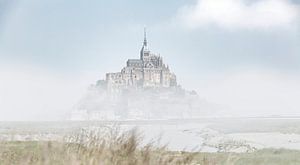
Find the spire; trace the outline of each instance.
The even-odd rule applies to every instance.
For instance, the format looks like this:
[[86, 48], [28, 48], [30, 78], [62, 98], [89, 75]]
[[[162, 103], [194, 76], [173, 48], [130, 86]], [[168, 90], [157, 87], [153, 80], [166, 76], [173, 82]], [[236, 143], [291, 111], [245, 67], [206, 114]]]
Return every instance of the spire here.
[[146, 27], [144, 27], [144, 41], [143, 45], [147, 47], [147, 39], [146, 36], [147, 38], [146, 33]]
[[146, 33], [146, 27], [144, 27], [144, 40], [142, 48], [140, 52], [140, 59], [143, 60], [144, 59], [144, 55], [147, 54], [146, 56], [150, 55], [149, 54], [149, 51], [147, 47], [147, 40], [146, 36], [147, 38]]

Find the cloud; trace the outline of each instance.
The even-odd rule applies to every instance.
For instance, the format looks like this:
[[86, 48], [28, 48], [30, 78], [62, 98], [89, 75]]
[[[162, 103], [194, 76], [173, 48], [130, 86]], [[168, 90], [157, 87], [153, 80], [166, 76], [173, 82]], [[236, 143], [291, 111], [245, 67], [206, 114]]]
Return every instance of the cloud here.
[[291, 28], [298, 22], [299, 18], [300, 9], [299, 5], [292, 2], [288, 0], [245, 0], [198, 0], [195, 5], [186, 6], [180, 9], [179, 16], [184, 22], [187, 26], [194, 28], [210, 25], [214, 25], [222, 28], [229, 29], [259, 29], [282, 28]]

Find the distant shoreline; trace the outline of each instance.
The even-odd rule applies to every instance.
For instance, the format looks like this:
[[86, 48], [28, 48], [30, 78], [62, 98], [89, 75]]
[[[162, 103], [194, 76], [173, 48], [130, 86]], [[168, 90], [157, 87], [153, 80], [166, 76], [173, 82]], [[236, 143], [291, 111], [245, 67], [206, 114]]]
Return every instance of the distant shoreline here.
[[299, 119], [300, 121], [300, 116], [259, 116], [255, 117], [205, 117], [191, 118], [175, 119], [177, 118], [171, 119], [146, 119], [137, 119], [117, 120], [49, 120], [51, 121], [44, 120], [46, 121], [40, 120], [23, 120], [25, 121], [20, 120], [4, 121], [0, 121], [0, 123], [18, 122], [22, 123], [23, 122], [32, 122], [36, 123], [41, 122], [51, 122], [49, 123], [58, 122], [83, 122], [93, 122], [116, 123], [116, 122], [119, 123], [143, 122], [187, 122], [185, 121], [192, 122], [197, 122], [205, 120], [226, 120], [231, 119], [235, 120], [244, 119], [258, 119], [277, 120], [282, 120], [286, 119], [286, 120], [290, 119], [297, 120]]

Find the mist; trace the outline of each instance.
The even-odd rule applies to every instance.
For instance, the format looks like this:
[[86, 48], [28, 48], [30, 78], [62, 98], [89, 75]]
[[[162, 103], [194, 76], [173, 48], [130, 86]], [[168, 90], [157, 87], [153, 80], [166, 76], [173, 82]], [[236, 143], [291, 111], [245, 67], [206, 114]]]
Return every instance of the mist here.
[[0, 120], [7, 121], [22, 121], [41, 120], [45, 121], [52, 120], [63, 120], [65, 115], [71, 110], [74, 105], [80, 98], [88, 87], [89, 83], [89, 79], [87, 75], [81, 74], [74, 76], [63, 74], [32, 66], [20, 65], [3, 66], [2, 64], [0, 71], [1, 80], [0, 83]]
[[[65, 74], [32, 66], [31, 65], [2, 65], [0, 72], [1, 79], [0, 84], [0, 111], [1, 113], [0, 120], [8, 121], [49, 120], [64, 120], [69, 112], [71, 112], [81, 99], [85, 97], [91, 84], [95, 84], [96, 80], [104, 77], [99, 70], [99, 74], [95, 73], [83, 73]], [[221, 75], [212, 75], [204, 80], [199, 79], [192, 82], [186, 81], [183, 86], [187, 86], [187, 89], [195, 89], [201, 99], [214, 104], [222, 105], [223, 109], [219, 111], [209, 114], [212, 116], [241, 116], [245, 117], [256, 116], [300, 116], [299, 112], [300, 104], [297, 100], [300, 96], [299, 78], [292, 75], [268, 71], [254, 70], [247, 70], [249, 71], [229, 73]]]
[[197, 88], [201, 96], [209, 100], [223, 105], [227, 105], [228, 109], [223, 115], [241, 116], [245, 117], [264, 116], [299, 116], [300, 103], [297, 99], [300, 95], [299, 76], [267, 70], [262, 70], [252, 69], [254, 70], [239, 71], [222, 75], [213, 75], [205, 81], [200, 82]]
[[137, 1], [115, 0], [111, 1], [97, 0], [84, 1], [76, 0], [0, 0], [0, 164], [165, 164], [300, 164], [300, 3], [296, 0], [165, 0]]
[[[220, 105], [223, 109], [210, 115], [214, 116], [298, 116], [300, 105], [297, 100], [300, 94], [299, 67], [299, 3], [283, 0], [266, 3], [253, 2], [249, 5], [243, 1], [236, 2], [228, 0], [229, 4], [219, 6], [219, 12], [214, 11], [216, 2], [204, 1], [166, 1], [158, 3], [122, 3], [94, 1], [84, 4], [78, 1], [67, 2], [50, 1], [46, 2], [20, 1], [3, 1], [0, 13], [0, 120], [63, 120], [86, 94], [90, 85], [105, 77], [105, 73], [118, 71], [124, 66], [126, 59], [137, 57], [142, 43], [142, 29], [145, 24], [149, 28], [149, 47], [156, 53], [161, 54], [177, 76], [178, 82], [184, 89], [196, 91], [201, 99], [213, 104]], [[260, 18], [260, 12], [274, 8], [278, 7], [264, 17]], [[255, 17], [249, 24], [242, 18], [248, 15]], [[157, 12], [152, 15], [147, 11], [156, 8]], [[282, 17], [269, 19], [273, 15], [282, 15]], [[236, 8], [232, 14], [227, 8]], [[205, 13], [198, 12], [205, 8]]]

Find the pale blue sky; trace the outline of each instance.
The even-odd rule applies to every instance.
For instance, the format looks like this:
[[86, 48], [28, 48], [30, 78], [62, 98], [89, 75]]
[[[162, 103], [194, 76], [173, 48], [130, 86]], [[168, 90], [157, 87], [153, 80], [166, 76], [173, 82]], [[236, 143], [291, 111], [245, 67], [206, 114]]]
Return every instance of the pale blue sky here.
[[[299, 4], [297, 0], [259, 0], [255, 1], [243, 0], [238, 1], [224, 0], [222, 4], [217, 1], [199, 0], [169, 0], [159, 1], [117, 0], [107, 1], [93, 0], [89, 1], [75, 0], [50, 0], [46, 1], [28, 0], [0, 0], [0, 64], [8, 74], [12, 70], [9, 78], [22, 82], [22, 79], [13, 79], [14, 73], [21, 74], [31, 74], [22, 69], [30, 67], [37, 70], [57, 76], [64, 77], [70, 75], [76, 79], [76, 75], [90, 74], [83, 84], [87, 85], [104, 76], [105, 72], [113, 72], [118, 71], [125, 65], [125, 61], [129, 58], [138, 58], [143, 39], [143, 27], [147, 26], [150, 49], [154, 52], [162, 55], [173, 71], [177, 74], [180, 83], [190, 89], [196, 89], [202, 97], [217, 102], [230, 95], [232, 87], [224, 86], [228, 80], [238, 79], [234, 83], [246, 82], [250, 83], [239, 88], [244, 89], [250, 85], [265, 80], [264, 75], [274, 74], [273, 78], [267, 79], [267, 83], [284, 84], [283, 88], [287, 86], [285, 80], [295, 83], [300, 74], [300, 47]], [[235, 78], [246, 73], [257, 75], [255, 83], [250, 82], [246, 79]], [[298, 91], [292, 96], [299, 95], [297, 84], [286, 91], [287, 97], [292, 91]], [[291, 113], [295, 113], [299, 105], [292, 102]], [[231, 98], [235, 100], [242, 93], [238, 93]], [[227, 13], [227, 8], [234, 9], [232, 13]], [[251, 104], [252, 100], [249, 97], [246, 105]], [[216, 80], [224, 83], [220, 84], [213, 84]], [[264, 97], [271, 95], [266, 90]], [[4, 107], [9, 107], [10, 104], [6, 103]], [[6, 99], [6, 94], [1, 96]], [[267, 111], [272, 112], [272, 107]], [[230, 92], [224, 95], [224, 91]], [[293, 78], [282, 78], [286, 76]], [[285, 101], [282, 105], [286, 105]]]
[[[219, 71], [241, 66], [265, 67], [277, 70], [289, 70], [293, 72], [299, 69], [300, 40], [299, 27], [292, 30], [272, 29], [262, 30], [240, 29], [233, 31], [224, 30], [217, 27], [208, 27], [190, 30], [182, 27], [175, 21], [179, 9], [186, 5], [196, 4], [195, 0], [161, 1], [91, 1], [87, 2], [81, 1], [60, 1], [56, 0], [46, 1], [31, 1], [17, 0], [13, 1], [1, 0], [1, 15], [0, 30], [1, 60], [18, 61], [61, 71], [77, 71], [83, 69], [102, 69], [99, 65], [116, 63], [117, 68], [126, 58], [138, 57], [138, 52], [141, 46], [143, 25], [147, 25], [150, 45], [153, 51], [162, 54], [172, 65], [180, 65], [184, 68], [200, 70]], [[107, 63], [101, 63], [104, 57]]]

